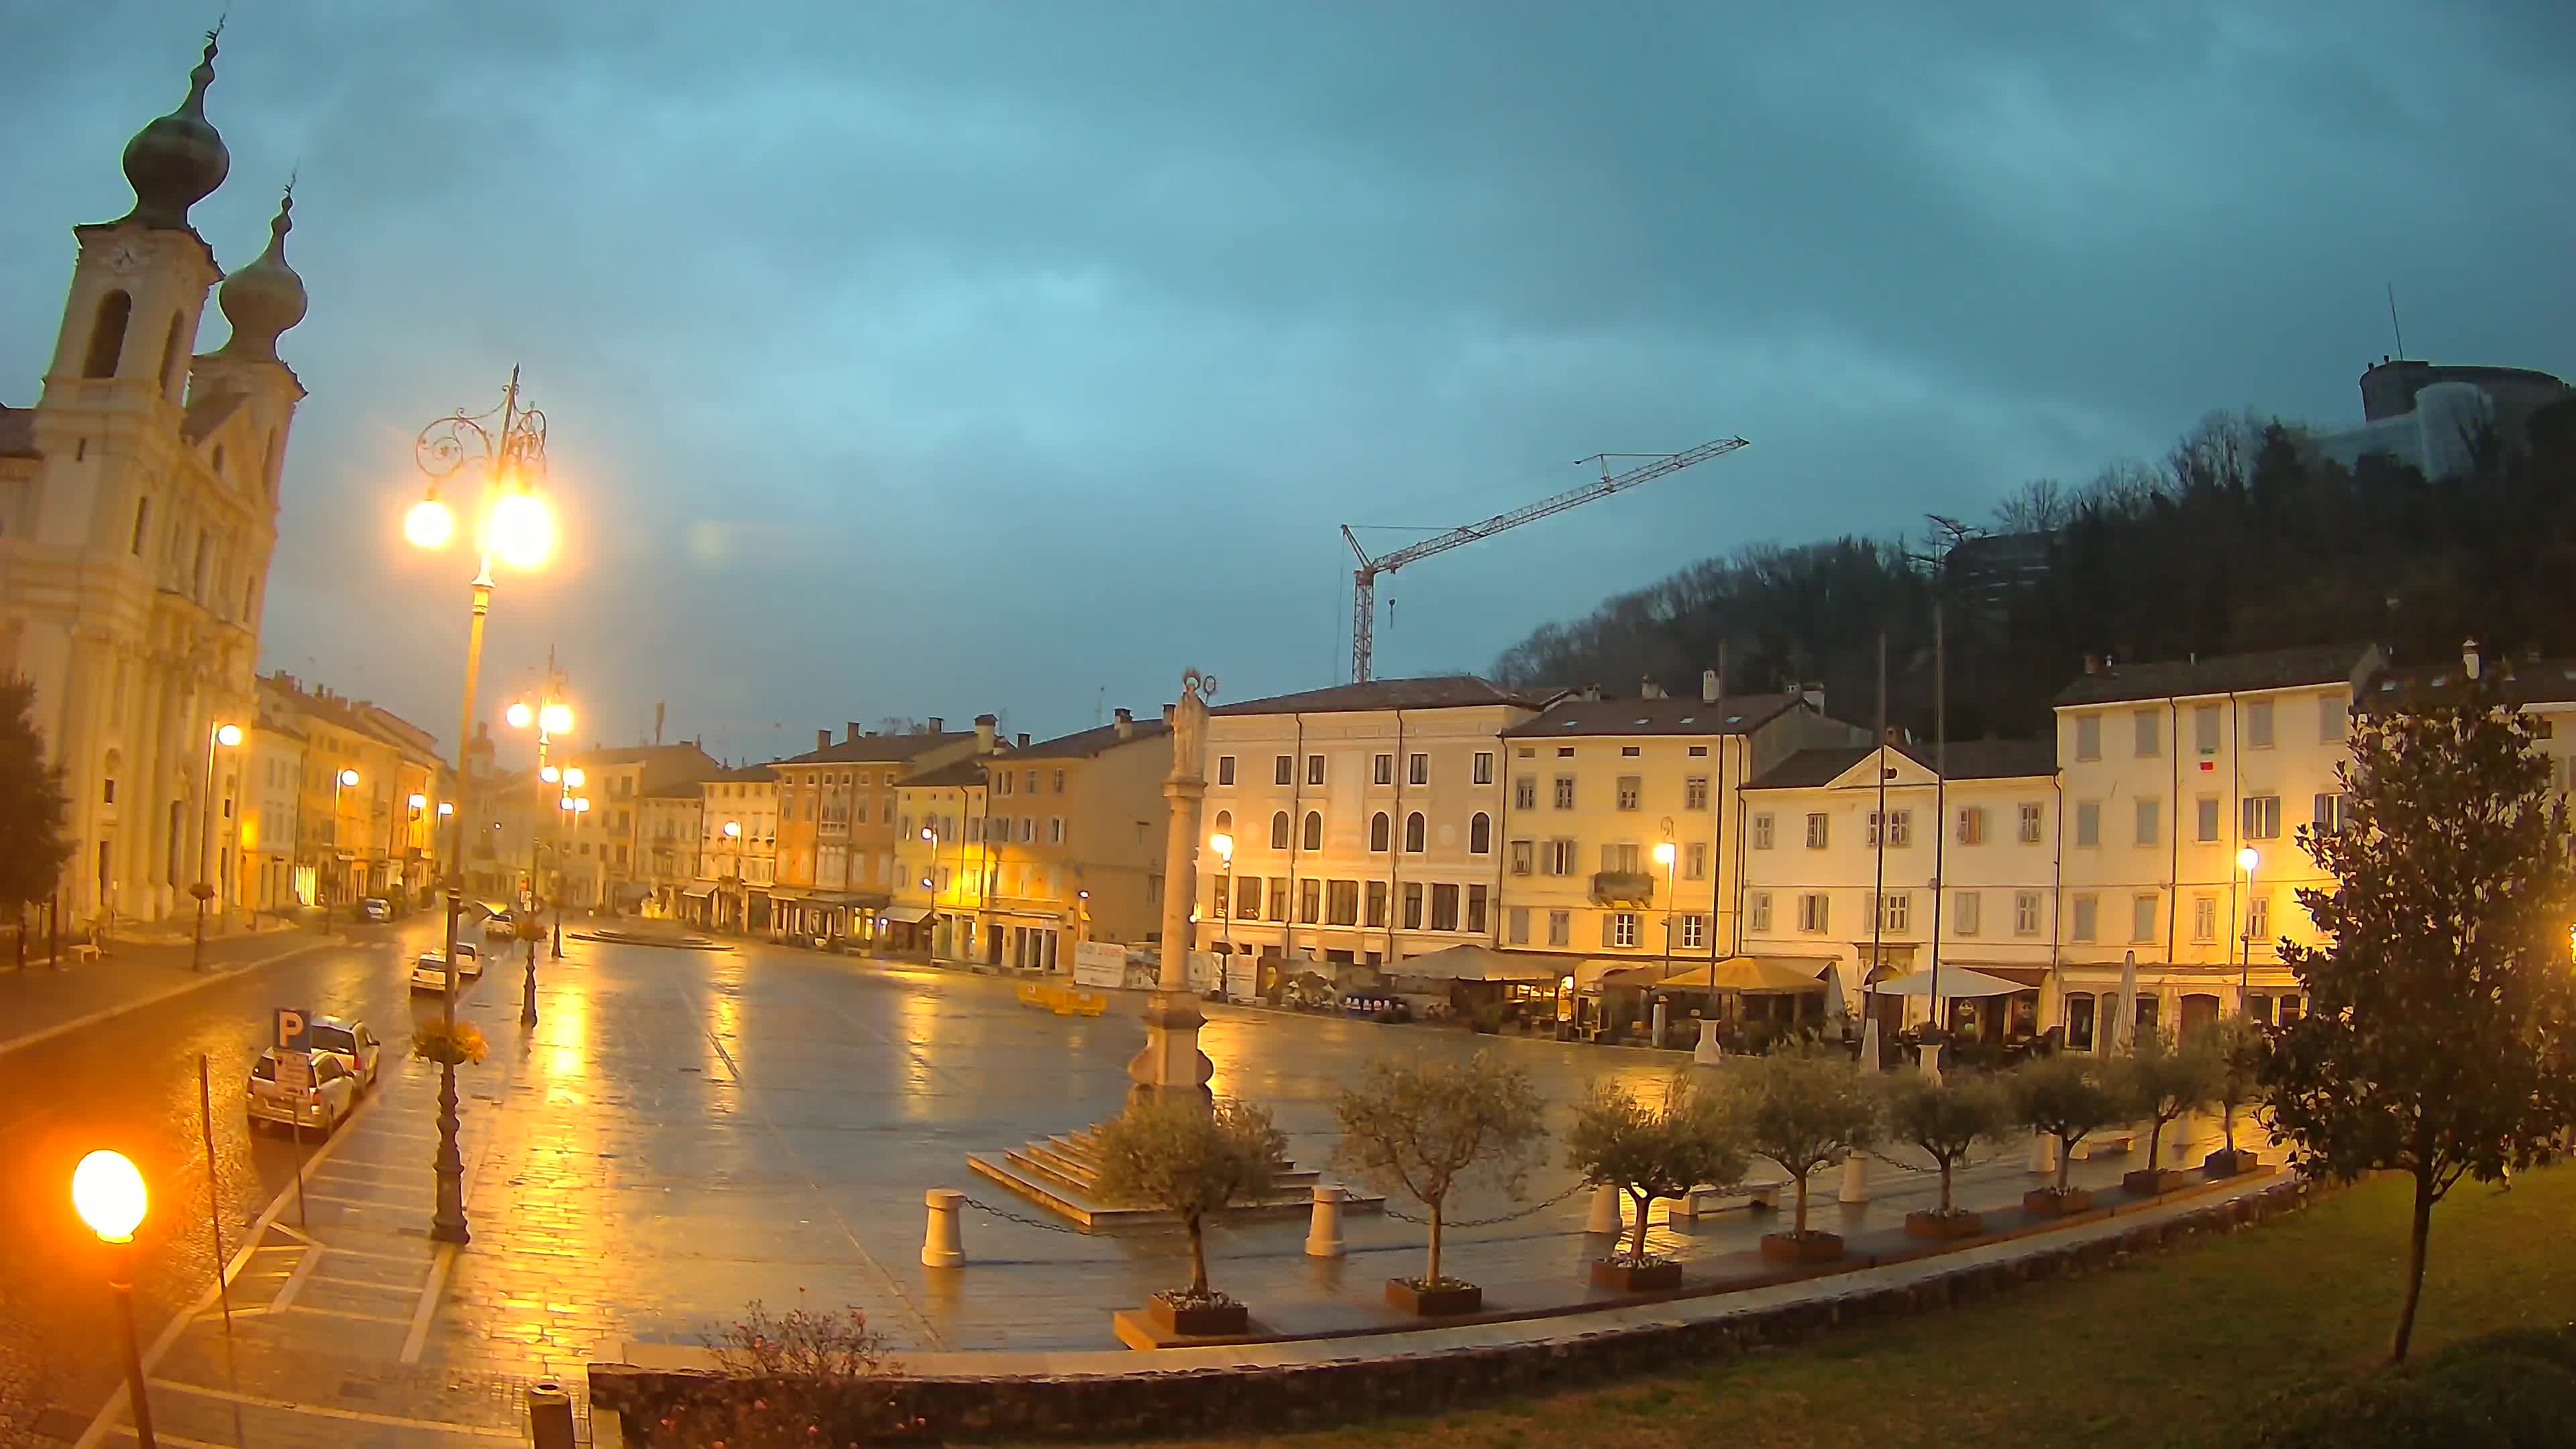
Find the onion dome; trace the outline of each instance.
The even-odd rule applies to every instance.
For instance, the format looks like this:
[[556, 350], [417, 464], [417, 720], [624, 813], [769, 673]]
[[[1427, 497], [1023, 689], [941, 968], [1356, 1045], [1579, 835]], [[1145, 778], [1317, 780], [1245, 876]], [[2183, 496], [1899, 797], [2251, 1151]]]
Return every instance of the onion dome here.
[[229, 274], [218, 289], [218, 304], [231, 326], [231, 336], [219, 352], [223, 355], [275, 362], [277, 338], [304, 318], [309, 302], [303, 282], [285, 259], [285, 240], [291, 228], [292, 193], [290, 185], [271, 224], [271, 242], [254, 262]]
[[216, 35], [210, 31], [200, 64], [192, 70], [190, 93], [177, 109], [150, 122], [127, 143], [122, 158], [123, 170], [136, 195], [136, 206], [123, 220], [163, 229], [187, 229], [189, 207], [216, 189], [229, 172], [229, 154], [220, 136], [204, 114], [204, 97], [214, 75], [213, 60], [217, 52]]

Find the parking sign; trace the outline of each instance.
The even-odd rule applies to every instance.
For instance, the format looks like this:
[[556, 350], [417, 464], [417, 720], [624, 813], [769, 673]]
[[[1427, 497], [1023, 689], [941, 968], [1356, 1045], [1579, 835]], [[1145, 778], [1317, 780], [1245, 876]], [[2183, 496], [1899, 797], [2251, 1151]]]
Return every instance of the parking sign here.
[[273, 1045], [280, 1051], [301, 1052], [306, 1050], [309, 1014], [305, 1009], [281, 1007], [275, 1009], [275, 1029]]

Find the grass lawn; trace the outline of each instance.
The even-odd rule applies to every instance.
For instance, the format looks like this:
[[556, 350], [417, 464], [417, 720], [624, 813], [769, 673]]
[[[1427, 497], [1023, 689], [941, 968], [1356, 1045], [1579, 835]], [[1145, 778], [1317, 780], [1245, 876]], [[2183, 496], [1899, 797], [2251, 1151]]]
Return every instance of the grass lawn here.
[[[2400, 1296], [2409, 1184], [2391, 1177], [2336, 1194], [2298, 1215], [2087, 1278], [2034, 1285], [1959, 1310], [1830, 1334], [1806, 1345], [1564, 1394], [1507, 1401], [1489, 1409], [1257, 1439], [1269, 1445], [1478, 1446], [1868, 1446], [2226, 1446], [2242, 1435], [2240, 1409], [2280, 1391], [2336, 1383], [2366, 1371], [2384, 1355]], [[2566, 1228], [2576, 1217], [2576, 1166], [2525, 1175], [2509, 1193], [2464, 1182], [2435, 1215], [2415, 1353], [2496, 1327], [2567, 1322], [2576, 1311], [2576, 1258]]]

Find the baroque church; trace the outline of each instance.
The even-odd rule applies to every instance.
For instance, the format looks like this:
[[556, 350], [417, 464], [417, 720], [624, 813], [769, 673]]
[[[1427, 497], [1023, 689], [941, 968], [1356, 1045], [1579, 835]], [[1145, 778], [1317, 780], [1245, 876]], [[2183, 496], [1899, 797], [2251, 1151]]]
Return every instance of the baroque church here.
[[[254, 670], [288, 434], [304, 389], [277, 352], [278, 338], [306, 315], [306, 290], [284, 257], [293, 197], [282, 200], [259, 258], [227, 276], [187, 213], [226, 179], [230, 155], [204, 110], [218, 48], [211, 34], [181, 105], [144, 126], [126, 145], [121, 163], [136, 200], [123, 218], [73, 227], [77, 253], [58, 337], [33, 408], [0, 407], [0, 668], [35, 682], [35, 720], [63, 774], [74, 853], [58, 892], [65, 927], [113, 915], [154, 921], [195, 907], [190, 888], [204, 878], [231, 900], [238, 790], [247, 752], [216, 748], [218, 728], [254, 722]], [[196, 350], [210, 289], [231, 329], [220, 348]]]

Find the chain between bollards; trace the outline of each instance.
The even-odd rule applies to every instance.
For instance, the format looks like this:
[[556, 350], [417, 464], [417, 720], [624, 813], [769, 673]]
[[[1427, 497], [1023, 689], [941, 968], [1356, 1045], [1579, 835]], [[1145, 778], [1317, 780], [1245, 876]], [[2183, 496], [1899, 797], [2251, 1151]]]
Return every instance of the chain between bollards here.
[[[1563, 1204], [1593, 1184], [1578, 1181], [1554, 1197], [1510, 1213], [1482, 1219], [1462, 1220], [1442, 1219], [1443, 1230], [1488, 1226], [1518, 1220]], [[1383, 1215], [1416, 1225], [1429, 1226], [1429, 1218], [1406, 1213], [1390, 1205], [1381, 1209]]]

